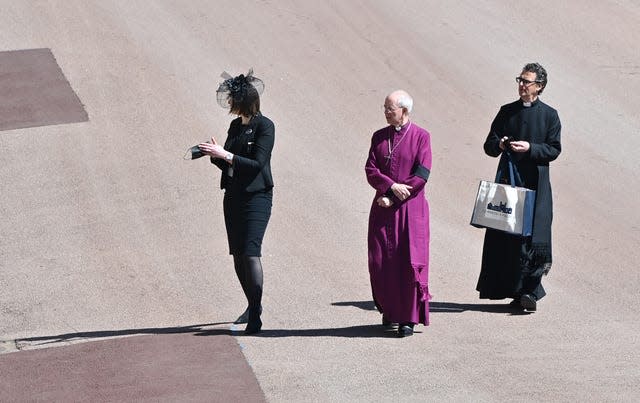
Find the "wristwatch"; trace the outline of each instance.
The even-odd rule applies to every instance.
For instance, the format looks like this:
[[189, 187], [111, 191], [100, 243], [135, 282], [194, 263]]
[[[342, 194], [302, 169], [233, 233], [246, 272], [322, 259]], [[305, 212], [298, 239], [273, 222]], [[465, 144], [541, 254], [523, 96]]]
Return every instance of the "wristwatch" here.
[[224, 158], [226, 161], [231, 162], [233, 158], [233, 154], [231, 153], [227, 153]]

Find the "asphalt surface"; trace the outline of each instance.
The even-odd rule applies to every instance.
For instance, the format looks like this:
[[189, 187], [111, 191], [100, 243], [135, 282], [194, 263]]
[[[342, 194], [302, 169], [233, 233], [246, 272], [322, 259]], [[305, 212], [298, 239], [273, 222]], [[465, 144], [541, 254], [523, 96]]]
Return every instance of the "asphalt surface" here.
[[[21, 2], [0, 0], [0, 52], [48, 49], [84, 112], [58, 122], [31, 114], [31, 124], [0, 130], [0, 353], [0, 391], [12, 390], [11, 400], [210, 400], [256, 384], [263, 391], [245, 400], [290, 401], [639, 401], [640, 393], [639, 243], [640, 94], [640, 5], [633, 1], [541, 1], [534, 3], [491, 1], [436, 2], [432, 1], [228, 2], [113, 1]], [[526, 62], [539, 61], [549, 71], [549, 83], [541, 99], [558, 109], [563, 126], [563, 153], [550, 167], [554, 198], [554, 266], [544, 283], [548, 293], [535, 314], [515, 315], [504, 307], [508, 301], [479, 301], [475, 289], [480, 262], [483, 232], [468, 225], [478, 181], [492, 177], [497, 161], [483, 155], [482, 144], [499, 106], [517, 99], [515, 77]], [[432, 133], [434, 163], [427, 192], [431, 208], [431, 325], [402, 340], [379, 326], [380, 317], [372, 307], [366, 261], [366, 222], [373, 193], [365, 181], [363, 168], [372, 132], [385, 125], [382, 107], [386, 93], [401, 87], [415, 96], [412, 120]], [[217, 105], [214, 93], [222, 71], [238, 74], [252, 68], [266, 84], [261, 110], [276, 123], [274, 211], [264, 244], [264, 333], [249, 338], [229, 330], [231, 321], [246, 308], [227, 252], [217, 171], [206, 160], [182, 161], [185, 149], [212, 136], [222, 141], [231, 118]], [[7, 111], [15, 81], [0, 68], [0, 116], [14, 116], [29, 110]], [[75, 383], [69, 397], [46, 387], [58, 371], [96, 389], [94, 394]], [[219, 389], [207, 380], [218, 379], [221, 368], [242, 368], [242, 387]], [[106, 393], [110, 381], [130, 386], [126, 396]], [[133, 373], [158, 394], [143, 395]], [[151, 386], [154, 382], [173, 382], [172, 391]], [[165, 362], [158, 350], [174, 352]]]

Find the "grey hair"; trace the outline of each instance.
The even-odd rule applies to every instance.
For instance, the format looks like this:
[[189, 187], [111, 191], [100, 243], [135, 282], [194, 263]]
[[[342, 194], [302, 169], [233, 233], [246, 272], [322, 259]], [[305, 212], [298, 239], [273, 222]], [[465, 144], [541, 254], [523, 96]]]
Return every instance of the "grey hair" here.
[[388, 97], [395, 96], [397, 99], [396, 104], [401, 108], [406, 108], [408, 113], [412, 112], [413, 103], [413, 99], [406, 91], [402, 90], [397, 90], [390, 93]]

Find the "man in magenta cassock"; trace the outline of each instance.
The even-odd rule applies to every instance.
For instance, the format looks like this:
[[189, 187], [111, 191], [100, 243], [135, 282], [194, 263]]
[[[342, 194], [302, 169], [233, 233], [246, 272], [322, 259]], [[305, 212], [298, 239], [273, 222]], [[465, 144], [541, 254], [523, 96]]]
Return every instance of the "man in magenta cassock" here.
[[425, 185], [430, 174], [432, 159], [429, 133], [408, 119], [413, 105], [412, 97], [404, 91], [398, 89], [385, 98], [384, 111], [388, 126], [373, 133], [371, 146], [365, 168], [368, 182], [376, 191], [369, 217], [368, 240], [368, 256], [370, 277], [374, 301], [382, 315], [382, 324], [387, 327], [397, 322], [399, 337], [413, 335], [414, 324], [421, 323], [426, 326], [429, 321], [429, 296], [428, 282], [429, 260], [429, 208], [424, 192]]

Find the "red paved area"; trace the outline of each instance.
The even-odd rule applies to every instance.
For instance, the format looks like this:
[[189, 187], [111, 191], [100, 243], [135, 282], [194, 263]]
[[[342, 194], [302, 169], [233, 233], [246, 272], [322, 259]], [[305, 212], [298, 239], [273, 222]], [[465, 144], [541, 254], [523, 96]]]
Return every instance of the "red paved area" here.
[[30, 127], [88, 121], [88, 116], [81, 102], [71, 87], [57, 63], [50, 49], [31, 49], [0, 52], [0, 130], [6, 130]]
[[264, 396], [251, 368], [246, 361], [236, 340], [231, 335], [213, 333], [201, 334], [186, 333], [137, 336], [89, 342], [61, 347], [24, 351], [0, 355], [0, 401], [75, 401], [98, 402], [133, 401], [212, 402], [264, 402]]

